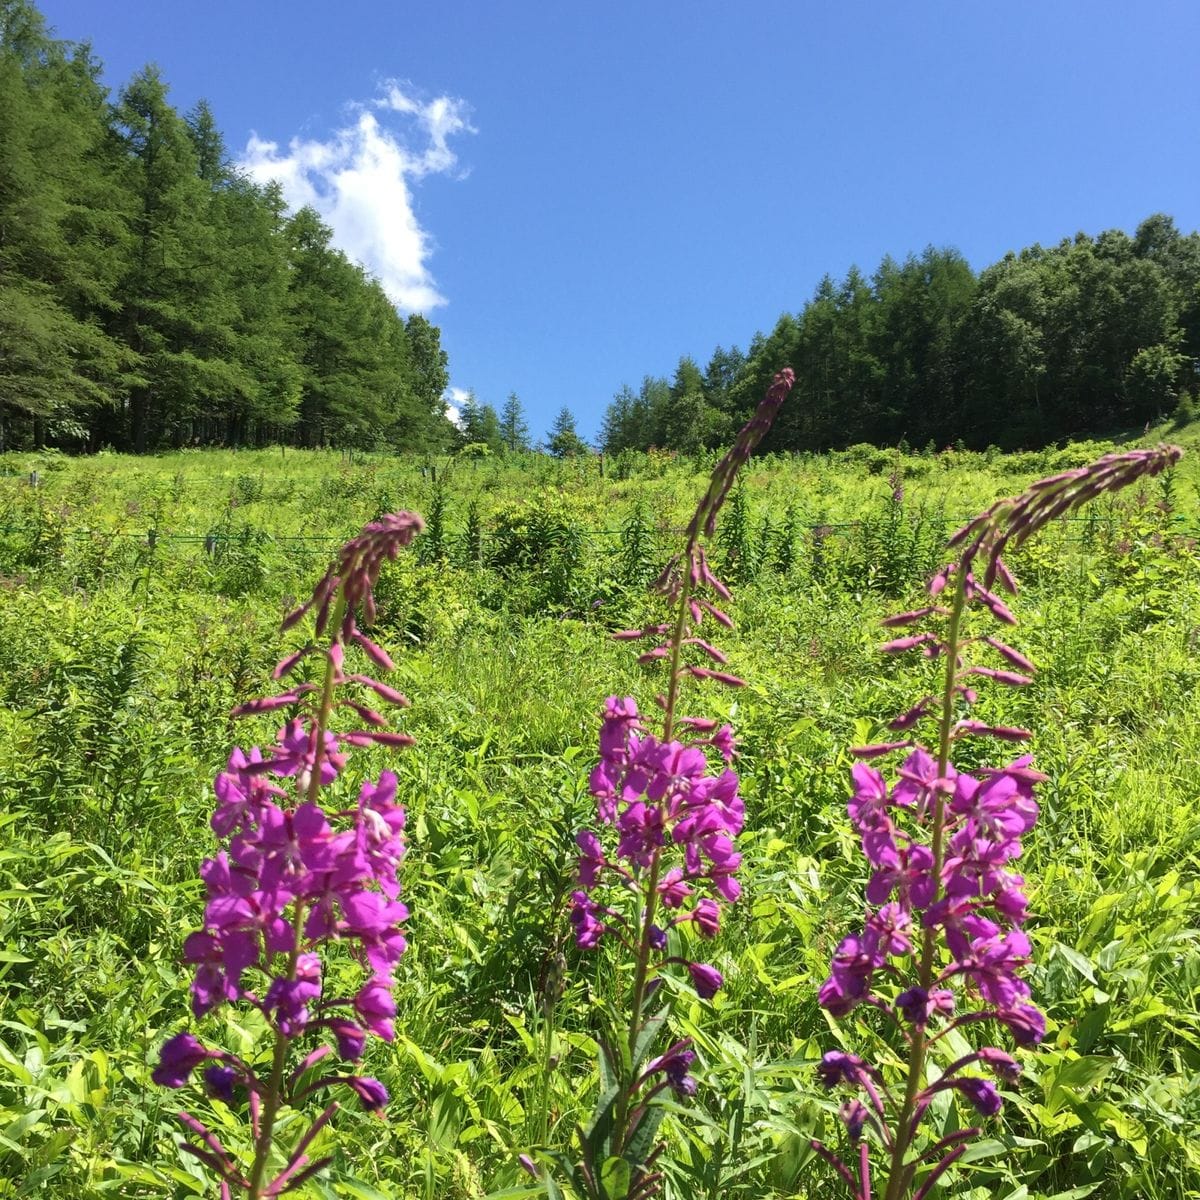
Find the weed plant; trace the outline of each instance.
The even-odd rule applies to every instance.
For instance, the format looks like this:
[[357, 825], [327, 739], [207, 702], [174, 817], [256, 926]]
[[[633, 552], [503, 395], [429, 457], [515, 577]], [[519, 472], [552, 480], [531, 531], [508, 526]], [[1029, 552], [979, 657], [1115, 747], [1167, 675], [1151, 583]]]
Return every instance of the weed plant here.
[[[427, 506], [430, 484], [417, 462], [267, 451], [177, 454], [145, 459], [8, 456], [0, 483], [0, 823], [0, 1196], [193, 1198], [212, 1194], [200, 1166], [179, 1151], [172, 1096], [150, 1083], [159, 1048], [187, 1013], [189, 978], [177, 951], [204, 913], [196, 866], [209, 852], [210, 785], [236, 736], [228, 711], [271, 674], [278, 623], [345, 539], [381, 508]], [[609, 961], [573, 949], [567, 917], [576, 831], [589, 821], [596, 696], [645, 692], [649, 677], [607, 633], [651, 619], [643, 591], [645, 559], [623, 557], [620, 530], [640, 506], [647, 545], [657, 553], [686, 522], [699, 487], [691, 462], [634, 455], [601, 479], [593, 464], [483, 462], [446, 479], [446, 562], [400, 561], [379, 579], [377, 639], [404, 652], [392, 681], [416, 701], [405, 722], [422, 749], [392, 761], [381, 751], [362, 751], [359, 778], [395, 769], [411, 842], [404, 881], [410, 948], [397, 975], [398, 1037], [369, 1048], [362, 1069], [398, 1097], [387, 1123], [347, 1107], [328, 1172], [306, 1185], [311, 1197], [472, 1197], [539, 1194], [517, 1159], [536, 1139], [564, 1146], [597, 1092], [595, 1010], [617, 1001]], [[1154, 483], [1046, 532], [1011, 559], [1022, 584], [1022, 648], [1041, 668], [1032, 686], [979, 698], [980, 720], [1030, 727], [1037, 739], [1041, 814], [1021, 860], [1030, 888], [1031, 983], [1048, 1035], [988, 1136], [975, 1144], [963, 1196], [1185, 1199], [1200, 1191], [1200, 582], [1195, 454], [1164, 494]], [[876, 661], [874, 621], [917, 600], [924, 566], [905, 527], [944, 528], [1045, 473], [1081, 465], [1112, 447], [1091, 445], [1013, 456], [955, 453], [903, 456], [902, 525], [893, 521], [892, 450], [878, 466], [849, 454], [751, 460], [744, 478], [749, 523], [766, 548], [757, 574], [737, 586], [736, 627], [721, 643], [750, 684], [723, 697], [718, 714], [738, 728], [746, 831], [739, 840], [745, 899], [728, 911], [714, 963], [727, 982], [710, 1002], [679, 994], [675, 1029], [691, 1041], [697, 1090], [687, 1119], [663, 1118], [667, 1195], [759, 1199], [836, 1194], [811, 1139], [837, 1142], [839, 1101], [817, 1083], [814, 1067], [837, 1038], [815, 995], [837, 942], [858, 921], [867, 874], [846, 812], [848, 748], [881, 738], [879, 715], [908, 707], [908, 672]], [[205, 549], [204, 536], [228, 519], [231, 533], [254, 529], [254, 571]], [[544, 1071], [546, 978], [565, 956], [565, 989], [553, 1016], [554, 1073]], [[213, 1040], [246, 1054], [253, 1032], [231, 1014], [211, 1015]], [[535, 495], [559, 530], [530, 533]], [[228, 1116], [214, 1100], [197, 1112], [220, 1127]], [[456, 553], [474, 524], [479, 557]]]

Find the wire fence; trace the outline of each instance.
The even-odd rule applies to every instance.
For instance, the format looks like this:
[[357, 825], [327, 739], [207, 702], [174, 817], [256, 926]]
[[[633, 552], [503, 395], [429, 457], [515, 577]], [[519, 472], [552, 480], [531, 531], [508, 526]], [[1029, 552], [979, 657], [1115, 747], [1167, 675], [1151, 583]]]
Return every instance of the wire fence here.
[[[55, 538], [86, 541], [99, 538], [133, 540], [154, 548], [162, 543], [202, 544], [210, 554], [221, 544], [245, 544], [255, 541], [276, 544], [312, 544], [342, 545], [354, 532], [315, 534], [279, 534], [253, 527], [232, 531], [186, 532], [163, 532], [153, 528], [142, 531], [131, 531], [86, 527], [72, 530], [57, 530], [52, 533]], [[829, 537], [840, 531], [878, 527], [878, 517], [835, 522], [821, 521], [796, 523], [793, 528], [798, 534], [807, 531], [812, 536]], [[1094, 530], [1115, 527], [1119, 520], [1117, 515], [1105, 514], [1091, 517], [1059, 518], [1054, 524], [1062, 526], [1088, 526]], [[48, 528], [34, 524], [10, 525], [0, 525], [0, 535], [45, 536]], [[577, 529], [573, 531], [583, 538], [624, 537], [627, 532], [624, 528]], [[658, 540], [681, 537], [687, 532], [685, 527], [654, 528], [648, 534]], [[963, 525], [975, 517], [942, 517], [930, 518], [950, 529]], [[1190, 520], [1189, 515], [1176, 513], [1163, 518], [1165, 524], [1185, 528]], [[448, 536], [461, 538], [466, 534], [462, 531], [448, 531]], [[484, 530], [483, 537], [488, 540], [489, 534]]]

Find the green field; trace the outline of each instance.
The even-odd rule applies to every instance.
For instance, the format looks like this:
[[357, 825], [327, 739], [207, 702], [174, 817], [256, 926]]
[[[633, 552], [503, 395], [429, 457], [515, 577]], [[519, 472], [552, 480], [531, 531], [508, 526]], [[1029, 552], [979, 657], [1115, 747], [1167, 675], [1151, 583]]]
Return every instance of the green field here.
[[[340, 543], [374, 515], [409, 507], [426, 516], [428, 533], [380, 579], [377, 636], [396, 660], [416, 746], [398, 755], [360, 751], [350, 782], [390, 765], [398, 772], [410, 839], [404, 879], [410, 947], [400, 966], [398, 1041], [371, 1047], [367, 1064], [394, 1096], [386, 1122], [347, 1109], [338, 1117], [335, 1164], [307, 1196], [473, 1197], [530, 1184], [515, 1159], [536, 1137], [543, 1082], [539, 979], [560, 948], [569, 963], [554, 1048], [550, 1141], [563, 1146], [596, 1097], [595, 1009], [622, 986], [617, 960], [575, 951], [565, 913], [575, 867], [574, 834], [593, 813], [587, 783], [604, 696], [634, 694], [646, 707], [660, 684], [608, 635], [655, 612], [645, 590], [691, 512], [712, 460], [626, 454], [614, 459], [417, 460], [277, 450], [73, 459], [51, 454], [0, 456], [0, 1057], [0, 1197], [186, 1197], [212, 1194], [197, 1165], [176, 1150], [179, 1097], [149, 1082], [160, 1043], [191, 1022], [180, 946], [204, 907], [197, 865], [211, 851], [211, 780], [234, 744], [271, 740], [278, 720], [231, 721], [232, 705], [268, 689], [285, 607], [306, 594]], [[954, 1189], [974, 1197], [1193, 1197], [1200, 1192], [1200, 457], [1194, 449], [1177, 470], [1050, 529], [1011, 561], [1023, 585], [1012, 639], [1041, 669], [1031, 688], [981, 697], [979, 716], [1033, 728], [1043, 813], [1021, 861], [1031, 889], [1034, 999], [1050, 1018], [1046, 1043], [1021, 1055], [1026, 1074]], [[812, 1066], [855, 1022], [835, 1032], [815, 1001], [834, 944], [861, 916], [865, 869], [846, 812], [850, 746], [873, 738], [921, 692], [920, 670], [878, 656], [879, 618], [912, 602], [956, 523], [1041, 475], [1086, 463], [1111, 446], [1091, 443], [1035, 453], [908, 455], [862, 447], [829, 455], [754, 459], [723, 515], [715, 552], [735, 590], [736, 631], [721, 640], [746, 690], [690, 693], [688, 707], [732, 720], [742, 741], [744, 893], [721, 935], [714, 958], [729, 983], [710, 1004], [681, 993], [673, 1019], [698, 1049], [696, 1112], [668, 1122], [668, 1196], [733, 1199], [841, 1194], [808, 1139], [836, 1135], [836, 1103], [818, 1086]], [[214, 1042], [247, 1049], [256, 1028], [226, 1006], [197, 1027]], [[239, 1147], [240, 1117], [191, 1091], [183, 1101]], [[1156, 431], [1197, 448], [1200, 434]]]

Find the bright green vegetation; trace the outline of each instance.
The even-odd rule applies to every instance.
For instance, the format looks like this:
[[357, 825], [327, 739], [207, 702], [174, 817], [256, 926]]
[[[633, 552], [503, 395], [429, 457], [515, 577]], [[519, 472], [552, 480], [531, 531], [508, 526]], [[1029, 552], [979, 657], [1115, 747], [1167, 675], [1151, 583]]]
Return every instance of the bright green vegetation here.
[[826, 276], [799, 310], [781, 315], [769, 335], [755, 334], [746, 353], [717, 347], [705, 368], [685, 356], [671, 380], [647, 376], [636, 393], [627, 386], [617, 393], [605, 416], [600, 442], [607, 451], [655, 446], [689, 450], [728, 438], [751, 411], [776, 371], [790, 365], [797, 376], [791, 399], [763, 443], [767, 450], [824, 450], [862, 441], [886, 445], [964, 442], [969, 448], [1042, 446], [1061, 438], [1156, 422], [1175, 412], [1183, 423], [1193, 418], [1200, 356], [1200, 233], [1183, 234], [1164, 213], [1143, 220], [1132, 236], [1121, 230], [1076, 235], [1049, 247], [1031, 245], [976, 272], [954, 248], [931, 248], [900, 263], [888, 256], [870, 276], [853, 266], [840, 282]]
[[[399, 755], [357, 752], [343, 787], [386, 765], [398, 770], [411, 833], [403, 896], [413, 910], [399, 988], [401, 1036], [391, 1049], [376, 1043], [366, 1064], [394, 1096], [386, 1123], [345, 1109], [334, 1168], [309, 1196], [472, 1197], [529, 1183], [514, 1161], [535, 1134], [542, 1086], [539, 982], [559, 949], [568, 959], [551, 1091], [551, 1138], [561, 1144], [594, 1100], [594, 1005], [629, 985], [615, 965], [571, 946], [563, 902], [573, 883], [573, 835], [591, 813], [586, 784], [603, 696], [632, 693], [648, 706], [658, 682], [605, 634], [647, 615], [644, 589], [696, 499], [701, 461], [629, 455], [609, 464], [530, 457], [439, 464], [437, 483], [412, 460], [273, 451], [69, 460], [52, 455], [0, 457], [0, 759], [0, 1197], [187, 1197], [209, 1195], [197, 1169], [177, 1151], [173, 1111], [185, 1103], [237, 1142], [220, 1105], [151, 1086], [150, 1066], [161, 1042], [191, 1019], [179, 948], [203, 910], [197, 865], [212, 848], [210, 780], [235, 742], [271, 740], [276, 720], [229, 721], [231, 704], [267, 689], [284, 605], [308, 589], [339, 541], [381, 511], [415, 507], [430, 524], [413, 554], [384, 571], [377, 636], [395, 657], [416, 747]], [[972, 1166], [972, 1196], [1192, 1197], [1200, 1191], [1200, 570], [1196, 454], [1172, 476], [1050, 531], [1012, 562], [1024, 585], [1012, 640], [1042, 668], [1030, 689], [987, 692], [977, 715], [1034, 728], [1043, 812], [1022, 863], [1031, 885], [1034, 999], [1049, 1012], [1050, 1032]], [[672, 1197], [834, 1196], [835, 1184], [807, 1148], [811, 1135], [837, 1139], [835, 1103], [817, 1087], [812, 1065], [837, 1039], [814, 999], [833, 945], [861, 914], [863, 868], [845, 811], [850, 745], [870, 740], [922, 690], [921, 669], [879, 658], [876, 619], [914, 599], [951, 523], [1040, 475], [1091, 460], [1104, 446], [1014, 455], [905, 456], [864, 447], [825, 457], [756, 458], [724, 513], [719, 542], [739, 628], [721, 640], [748, 689], [690, 692], [689, 710], [732, 716], [743, 742], [745, 890], [714, 950], [729, 984], [710, 1005], [681, 997], [675, 1023], [697, 1042], [700, 1116], [667, 1127]], [[245, 1052], [254, 1028], [222, 1009], [196, 1031]]]
[[257, 186], [234, 169], [209, 105], [203, 102], [185, 116], [170, 106], [167, 83], [149, 66], [110, 99], [91, 48], [51, 38], [36, 7], [27, 0], [0, 0], [0, 447], [48, 444], [141, 450], [204, 443], [376, 444], [408, 450], [441, 445], [452, 433], [441, 398], [448, 380], [438, 329], [417, 313], [402, 320], [377, 280], [331, 245], [331, 233], [310, 207], [288, 215], [278, 185]]

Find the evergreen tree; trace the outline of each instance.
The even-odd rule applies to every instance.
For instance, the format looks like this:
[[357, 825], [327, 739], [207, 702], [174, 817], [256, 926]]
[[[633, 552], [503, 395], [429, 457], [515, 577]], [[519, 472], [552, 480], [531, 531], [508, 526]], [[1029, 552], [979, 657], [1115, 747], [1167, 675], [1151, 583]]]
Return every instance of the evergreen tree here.
[[661, 428], [661, 446], [687, 454], [694, 454], [707, 444], [713, 424], [704, 393], [704, 378], [697, 364], [688, 356], [680, 360], [670, 389], [669, 400], [663, 412]]
[[224, 356], [231, 336], [220, 301], [220, 255], [208, 216], [208, 187], [199, 177], [195, 153], [185, 124], [166, 101], [166, 87], [155, 68], [146, 68], [123, 90], [117, 113], [127, 149], [129, 185], [134, 197], [130, 223], [131, 253], [121, 285], [120, 329], [134, 360], [124, 379], [129, 393], [129, 425], [132, 448], [139, 453], [169, 438], [178, 444], [191, 430], [191, 421], [220, 398], [232, 381]]
[[114, 213], [122, 203], [112, 187], [105, 94], [97, 82], [98, 68], [85, 47], [69, 48], [48, 38], [40, 14], [23, 0], [0, 2], [0, 323], [0, 443], [12, 435], [78, 437], [91, 411], [108, 401], [121, 353], [104, 329], [100, 315], [111, 305], [114, 271], [102, 252], [120, 231]]
[[671, 401], [671, 391], [669, 382], [663, 378], [649, 375], [644, 377], [631, 416], [631, 428], [636, 431], [639, 449], [648, 450], [653, 447], [665, 447], [667, 443], [667, 414]]
[[89, 49], [49, 38], [39, 12], [26, 0], [0, 0], [0, 440], [80, 439], [139, 450], [187, 440], [237, 442], [297, 435], [309, 443], [388, 444], [409, 450], [443, 445], [449, 433], [442, 398], [448, 375], [437, 329], [420, 316], [403, 322], [376, 282], [334, 249], [314, 213], [287, 218], [278, 187], [256, 188], [234, 170], [210, 107], [202, 101], [184, 120], [169, 106], [166, 85], [152, 68], [137, 74], [112, 107]]
[[598, 443], [602, 452], [611, 455], [627, 449], [643, 449], [635, 426], [637, 397], [628, 385], [623, 385], [607, 408], [602, 419]]
[[1200, 372], [1200, 231], [1184, 236], [1178, 231], [1172, 218], [1164, 214], [1155, 214], [1148, 218], [1138, 227], [1133, 240], [1133, 251], [1139, 258], [1151, 261], [1159, 267], [1173, 291], [1178, 312], [1176, 327], [1179, 336], [1178, 351], [1182, 356], [1181, 374], [1176, 383], [1181, 389], [1196, 388]]
[[479, 404], [473, 391], [468, 391], [459, 406], [458, 413], [458, 442], [460, 446], [474, 440], [469, 434], [478, 431], [479, 421]]
[[473, 392], [469, 392], [460, 409], [458, 442], [460, 446], [475, 445], [485, 445], [492, 453], [500, 453], [504, 448], [500, 419], [491, 405], [479, 402]]
[[732, 389], [745, 364], [745, 356], [736, 346], [726, 350], [719, 346], [714, 351], [705, 370], [703, 384], [703, 391], [709, 412], [709, 445], [728, 443], [735, 431], [732, 414], [733, 400]]
[[575, 419], [569, 408], [563, 407], [558, 414], [547, 436], [547, 451], [556, 458], [573, 457], [588, 453], [588, 447], [579, 436], [577, 432]]
[[218, 188], [230, 182], [233, 177], [232, 168], [225, 144], [208, 102], [202, 99], [186, 117], [185, 121], [195, 154], [197, 171], [201, 179], [214, 188]]
[[970, 444], [1010, 446], [1044, 441], [1048, 427], [1042, 404], [1046, 391], [1047, 354], [1044, 338], [1047, 310], [1041, 275], [1036, 262], [1012, 254], [980, 274], [978, 292], [959, 329], [959, 359], [963, 363], [962, 404], [959, 412], [962, 435]]
[[[730, 390], [734, 423], [740, 425], [750, 418], [774, 375], [784, 367], [800, 363], [801, 359], [797, 351], [799, 340], [799, 325], [791, 314], [783, 314], [770, 335], [756, 334], [751, 342], [744, 371]], [[793, 399], [782, 408], [761, 444], [763, 451], [794, 448], [797, 443], [796, 427], [802, 402], [793, 389]]]
[[505, 450], [512, 453], [524, 452], [530, 449], [530, 438], [528, 425], [526, 421], [522, 404], [514, 391], [509, 393], [500, 415], [500, 439]]
[[229, 444], [283, 439], [295, 424], [301, 392], [302, 373], [296, 358], [289, 308], [289, 265], [284, 204], [277, 184], [261, 188], [232, 175], [222, 183], [215, 179], [209, 216], [216, 230], [222, 268], [218, 280], [225, 323], [230, 331], [226, 351], [229, 369], [226, 391], [207, 414], [199, 435], [204, 441], [221, 440]]
[[489, 404], [485, 403], [480, 406], [479, 441], [488, 446], [493, 453], [500, 453], [505, 449], [500, 419], [494, 408]]
[[407, 341], [409, 346], [410, 386], [415, 410], [414, 425], [402, 448], [439, 449], [452, 440], [455, 431], [445, 415], [444, 398], [449, 381], [448, 356], [441, 346], [439, 329], [420, 314], [411, 314], [405, 324]]
[[[389, 444], [411, 449], [424, 448], [431, 412], [414, 388], [413, 357], [407, 331], [380, 285], [330, 245], [331, 233], [313, 210], [303, 209], [287, 222], [286, 232], [290, 246], [289, 308], [295, 352], [300, 368], [299, 438], [304, 445], [370, 446]], [[438, 392], [438, 413], [443, 410]]]

